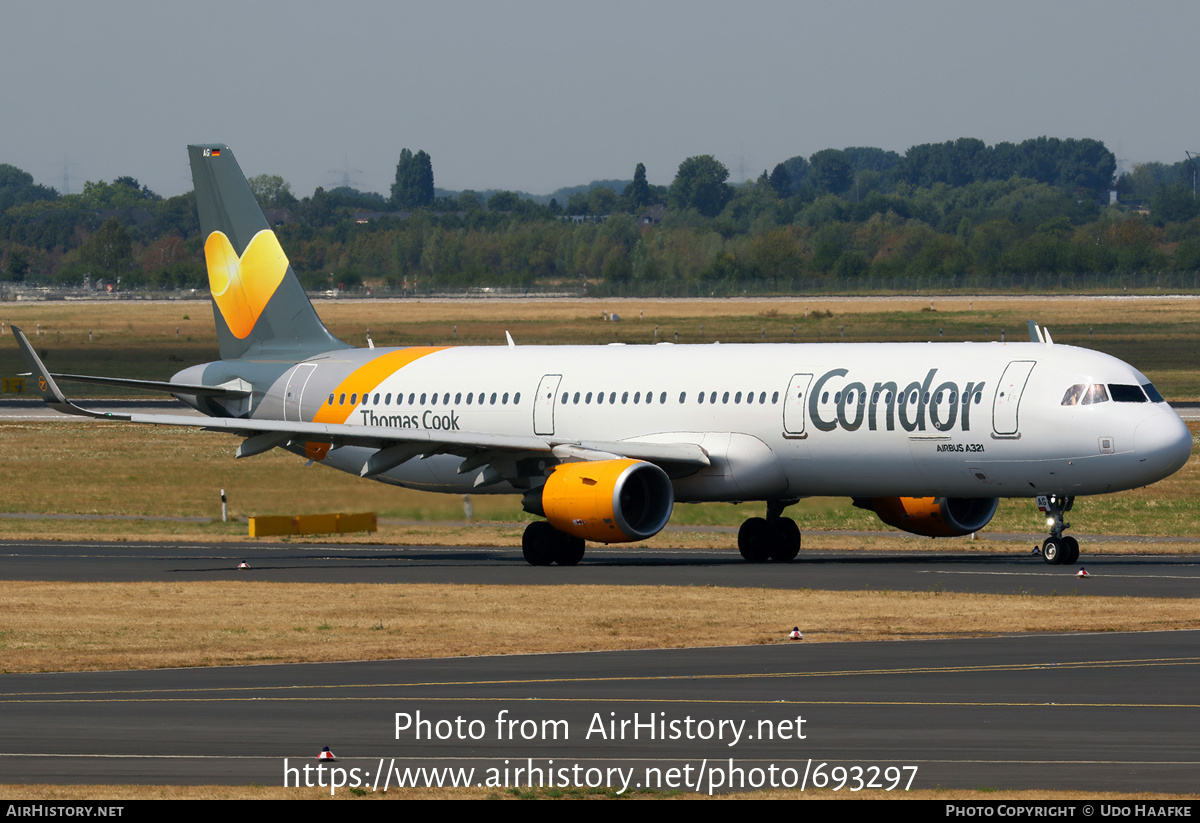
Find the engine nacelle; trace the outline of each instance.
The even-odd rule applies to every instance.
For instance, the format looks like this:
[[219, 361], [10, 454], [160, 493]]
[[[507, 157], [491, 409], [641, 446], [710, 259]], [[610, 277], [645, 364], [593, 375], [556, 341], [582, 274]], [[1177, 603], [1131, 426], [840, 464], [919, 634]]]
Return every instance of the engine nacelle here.
[[913, 498], [904, 497], [900, 498], [854, 498], [854, 504], [859, 507], [874, 511], [884, 523], [907, 532], [930, 537], [962, 536], [981, 530], [990, 522], [998, 507], [998, 498], [959, 498], [931, 497]]
[[642, 540], [657, 534], [667, 523], [673, 510], [674, 494], [672, 484], [664, 471], [655, 464], [629, 459], [564, 463], [556, 466], [544, 485], [527, 493], [522, 500], [525, 511], [545, 517], [557, 530], [595, 542], [612, 543]]

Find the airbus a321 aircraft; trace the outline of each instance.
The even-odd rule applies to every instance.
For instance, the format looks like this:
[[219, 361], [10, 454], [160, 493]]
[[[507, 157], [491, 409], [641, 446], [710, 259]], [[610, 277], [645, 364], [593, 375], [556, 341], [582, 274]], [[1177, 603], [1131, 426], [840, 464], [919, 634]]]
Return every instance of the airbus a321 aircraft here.
[[[50, 374], [19, 330], [18, 341], [47, 403], [63, 412], [158, 425], [199, 427], [241, 436], [237, 458], [282, 448], [328, 466], [390, 484], [442, 493], [519, 493], [525, 510], [546, 519], [528, 524], [523, 537], [524, 558], [533, 565], [579, 563], [587, 540], [604, 543], [645, 540], [664, 528], [677, 501], [764, 501], [767, 517], [746, 519], [737, 535], [740, 552], [750, 562], [791, 561], [800, 548], [800, 531], [784, 508], [808, 496], [847, 496], [894, 527], [927, 536], [967, 535], [987, 526], [1001, 497], [1035, 498], [1048, 519], [1042, 557], [1052, 564], [1075, 562], [1080, 548], [1062, 519], [1076, 497], [1140, 487], [1165, 478], [1183, 466], [1192, 451], [1190, 432], [1145, 376], [1123, 362], [1100, 353], [1054, 343], [1033, 324], [1030, 343], [523, 346], [459, 347], [352, 348], [333, 337], [318, 318], [228, 147], [195, 144], [189, 150], [222, 360], [185, 369], [166, 383]], [[210, 417], [96, 413], [67, 401], [54, 378], [167, 391]]]

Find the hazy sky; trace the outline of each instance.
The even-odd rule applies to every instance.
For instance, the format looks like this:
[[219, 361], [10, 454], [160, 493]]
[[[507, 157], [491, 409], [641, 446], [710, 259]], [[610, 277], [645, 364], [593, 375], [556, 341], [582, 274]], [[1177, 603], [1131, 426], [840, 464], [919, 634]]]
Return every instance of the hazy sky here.
[[424, 149], [432, 156], [436, 186], [452, 189], [510, 188], [540, 193], [598, 178], [628, 178], [642, 161], [652, 183], [668, 184], [685, 157], [712, 153], [729, 167], [735, 181], [827, 147], [876, 146], [902, 152], [911, 145], [972, 136], [990, 143], [1048, 136], [1102, 139], [1124, 166], [1151, 160], [1174, 162], [1200, 149], [1196, 43], [1200, 6], [1193, 0], [1166, 1], [840, 2], [596, 2], [224, 2], [73, 2], [8, 0], [0, 13], [0, 160], [30, 172], [41, 183], [78, 192], [84, 181], [131, 175], [167, 197], [191, 189], [185, 144], [222, 141], [233, 148], [246, 174], [279, 173], [300, 197], [349, 181], [358, 188], [388, 193], [401, 148]]

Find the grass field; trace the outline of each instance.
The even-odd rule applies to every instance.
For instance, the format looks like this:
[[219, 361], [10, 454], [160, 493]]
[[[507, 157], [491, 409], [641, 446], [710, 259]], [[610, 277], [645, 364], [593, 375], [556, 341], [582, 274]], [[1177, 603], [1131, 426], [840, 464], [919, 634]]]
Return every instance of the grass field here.
[[[116, 539], [172, 535], [189, 539], [246, 536], [244, 524], [220, 524], [220, 490], [225, 488], [233, 517], [337, 511], [375, 511], [384, 518], [426, 522], [440, 530], [440, 523], [465, 519], [462, 497], [400, 489], [318, 466], [305, 467], [303, 458], [278, 450], [240, 461], [232, 458], [239, 439], [219, 433], [90, 421], [0, 423], [0, 453], [8, 456], [8, 481], [0, 501], [0, 512], [208, 517], [217, 522], [172, 524], [141, 521], [67, 524], [0, 519], [0, 536], [46, 538], [48, 529], [58, 536], [105, 533]], [[1180, 472], [1151, 487], [1078, 500], [1070, 518], [1078, 532], [1162, 536], [1200, 535], [1200, 498], [1194, 492], [1200, 479], [1200, 463], [1191, 460]], [[853, 507], [847, 499], [821, 498], [806, 500], [788, 509], [803, 530], [871, 530], [894, 534], [871, 513]], [[678, 504], [670, 523], [679, 526], [715, 525], [736, 526], [746, 517], [761, 514], [762, 504]], [[519, 531], [511, 527], [534, 518], [521, 511], [519, 499], [511, 495], [472, 495], [473, 520], [496, 523], [512, 532], [508, 539], [519, 543]], [[1040, 533], [1043, 521], [1031, 501], [1004, 499], [989, 531]], [[678, 534], [664, 533], [648, 541], [648, 547], [680, 541]], [[718, 539], [732, 547], [732, 534]], [[506, 539], [494, 530], [487, 539]]]
[[[315, 306], [333, 334], [353, 345], [365, 345], [367, 332], [376, 345], [501, 345], [508, 330], [519, 344], [650, 343], [663, 340], [682, 343], [727, 342], [983, 341], [1028, 339], [1027, 319], [1036, 319], [1050, 329], [1056, 342], [1091, 347], [1128, 361], [1151, 377], [1169, 400], [1200, 400], [1200, 366], [1194, 354], [1200, 347], [1200, 296], [1172, 298], [1141, 297], [1121, 300], [1092, 297], [1002, 298], [829, 298], [678, 301], [605, 300], [583, 301], [320, 301]], [[107, 303], [27, 302], [0, 304], [0, 322], [22, 326], [53, 371], [165, 380], [185, 366], [217, 359], [211, 307], [207, 301], [149, 302], [123, 301]], [[14, 345], [6, 345], [0, 337], [0, 377], [25, 370]], [[76, 385], [69, 387], [81, 396], [113, 395], [113, 389]], [[605, 321], [606, 312], [621, 316], [621, 322]]]

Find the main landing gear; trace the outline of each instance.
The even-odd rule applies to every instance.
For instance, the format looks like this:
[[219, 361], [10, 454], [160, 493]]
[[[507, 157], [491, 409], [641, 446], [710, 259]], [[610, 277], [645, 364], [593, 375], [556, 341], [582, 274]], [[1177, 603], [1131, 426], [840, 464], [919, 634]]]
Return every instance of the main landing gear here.
[[522, 545], [524, 558], [530, 565], [543, 566], [555, 563], [561, 566], [575, 566], [582, 560], [585, 552], [585, 542], [583, 538], [570, 535], [555, 529], [548, 521], [535, 521], [528, 525], [523, 534]]
[[1073, 537], [1063, 535], [1062, 531], [1071, 525], [1063, 520], [1063, 515], [1073, 507], [1074, 498], [1054, 495], [1036, 497], [1038, 508], [1047, 515], [1047, 524], [1050, 528], [1050, 536], [1045, 539], [1042, 546], [1042, 557], [1047, 564], [1058, 565], [1074, 564], [1078, 559], [1080, 553], [1079, 542]]
[[787, 562], [793, 560], [798, 554], [801, 543], [801, 533], [794, 520], [781, 516], [784, 507], [798, 501], [794, 500], [780, 501], [768, 501], [766, 518], [752, 518], [745, 520], [738, 532], [738, 545], [740, 553], [747, 562], [759, 563], [771, 560], [777, 562]]

